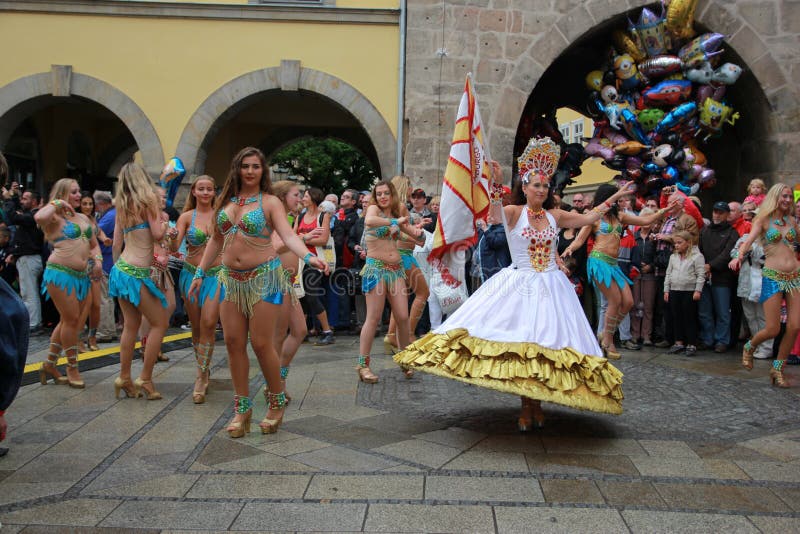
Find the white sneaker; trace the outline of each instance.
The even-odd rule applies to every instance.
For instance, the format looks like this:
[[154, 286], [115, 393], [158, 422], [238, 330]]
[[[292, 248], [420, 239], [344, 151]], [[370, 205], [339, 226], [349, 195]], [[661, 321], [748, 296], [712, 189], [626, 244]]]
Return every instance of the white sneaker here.
[[183, 330], [191, 330], [191, 328], [192, 328], [190, 323], [186, 323], [180, 326], [182, 327], [179, 327]]

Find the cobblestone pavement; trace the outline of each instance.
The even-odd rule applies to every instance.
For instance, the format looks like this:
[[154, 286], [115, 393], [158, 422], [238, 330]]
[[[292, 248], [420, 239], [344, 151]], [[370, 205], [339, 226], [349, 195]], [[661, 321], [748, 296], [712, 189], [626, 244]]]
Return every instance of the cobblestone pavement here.
[[[739, 367], [737, 355], [704, 353], [691, 359], [644, 351], [625, 354], [619, 366], [625, 374], [625, 414], [608, 416], [546, 405], [547, 427], [525, 435], [515, 431], [516, 398], [421, 373], [407, 381], [387, 356], [373, 358], [381, 380], [377, 385], [358, 384], [354, 369], [357, 339], [341, 336], [333, 347], [302, 346], [287, 382], [293, 398], [280, 431], [274, 435], [251, 434], [234, 441], [223, 430], [230, 416], [232, 391], [222, 343], [218, 343], [208, 403], [194, 406], [191, 397], [194, 373], [194, 358], [185, 348], [170, 352], [171, 362], [157, 365], [155, 380], [165, 400], [114, 399], [112, 383], [119, 367], [112, 365], [83, 372], [86, 390], [34, 384], [24, 387], [8, 414], [10, 454], [0, 460], [0, 519], [3, 533], [74, 528], [98, 529], [310, 531], [441, 532], [800, 532], [800, 377], [796, 368], [787, 369], [795, 388], [778, 391], [767, 384], [768, 362], [759, 362], [750, 374]], [[252, 364], [251, 396], [255, 399], [254, 423], [264, 416], [263, 381]]]

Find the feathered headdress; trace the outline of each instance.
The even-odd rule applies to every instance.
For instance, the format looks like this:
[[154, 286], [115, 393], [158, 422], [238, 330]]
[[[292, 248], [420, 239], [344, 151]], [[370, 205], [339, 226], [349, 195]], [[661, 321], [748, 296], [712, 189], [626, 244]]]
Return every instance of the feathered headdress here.
[[546, 180], [550, 179], [557, 169], [560, 159], [560, 149], [558, 144], [553, 141], [549, 137], [531, 138], [523, 153], [517, 159], [519, 175], [524, 183], [529, 183], [532, 176], [539, 176]]

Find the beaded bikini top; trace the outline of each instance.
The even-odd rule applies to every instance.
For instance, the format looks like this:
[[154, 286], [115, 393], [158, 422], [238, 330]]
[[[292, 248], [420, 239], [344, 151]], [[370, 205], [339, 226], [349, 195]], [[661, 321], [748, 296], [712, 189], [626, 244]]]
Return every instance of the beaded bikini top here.
[[71, 240], [84, 239], [88, 241], [92, 235], [92, 225], [87, 226], [83, 232], [78, 224], [67, 220], [62, 228], [62, 235], [52, 241], [53, 244], [66, 240]]
[[[270, 239], [272, 231], [266, 220], [263, 209], [262, 199], [263, 193], [259, 193], [258, 200], [259, 208], [251, 211], [244, 214], [236, 224], [231, 221], [227, 212], [223, 209], [219, 211], [217, 218], [217, 223], [220, 230], [226, 237], [241, 232], [244, 236], [255, 238]], [[266, 229], [266, 234], [261, 233]]]

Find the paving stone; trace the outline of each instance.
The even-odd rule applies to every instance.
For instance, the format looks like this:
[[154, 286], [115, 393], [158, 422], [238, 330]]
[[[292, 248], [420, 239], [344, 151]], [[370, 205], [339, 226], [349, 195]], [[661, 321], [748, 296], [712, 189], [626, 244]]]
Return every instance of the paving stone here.
[[703, 461], [707, 470], [711, 473], [714, 478], [724, 479], [745, 480], [750, 480], [750, 478], [745, 471], [740, 468], [735, 462], [729, 460], [715, 459], [707, 459]]
[[570, 480], [546, 479], [540, 481], [544, 495], [546, 501], [552, 503], [590, 503], [603, 504], [604, 500], [602, 495], [593, 481], [587, 480]]
[[754, 480], [762, 480], [800, 483], [800, 468], [794, 467], [787, 463], [773, 462], [761, 462], [739, 461], [735, 463], [740, 467]]
[[281, 430], [285, 430], [289, 432], [297, 431], [301, 434], [309, 434], [308, 429], [311, 429], [313, 433], [319, 432], [340, 426], [342, 422], [341, 420], [316, 414], [317, 410], [311, 410], [314, 415], [308, 416], [298, 414], [296, 418], [286, 422], [281, 426]]
[[506, 532], [521, 533], [534, 531], [538, 534], [569, 534], [583, 532], [596, 534], [628, 532], [627, 527], [617, 511], [611, 509], [533, 508], [502, 506], [494, 506], [498, 532]]
[[792, 510], [796, 512], [800, 511], [800, 488], [772, 487], [772, 491], [782, 499]]
[[639, 472], [628, 457], [622, 456], [579, 454], [527, 454], [526, 456], [531, 472], [542, 473], [587, 474], [612, 474], [638, 476]]
[[608, 504], [614, 506], [664, 507], [665, 503], [653, 485], [649, 482], [635, 481], [618, 481], [598, 480], [595, 483]]
[[99, 526], [106, 527], [139, 528], [168, 528], [228, 530], [242, 509], [242, 505], [237, 503], [197, 502], [143, 501], [129, 501], [123, 503], [102, 521]]
[[747, 447], [743, 447], [737, 444], [725, 443], [706, 443], [688, 442], [688, 445], [702, 458], [733, 460], [768, 461], [773, 460], [759, 452]]
[[313, 477], [304, 498], [311, 499], [394, 499], [421, 500], [423, 497], [423, 488], [426, 479], [422, 476], [391, 475], [365, 476], [352, 476], [324, 475], [320, 474]]
[[403, 441], [409, 438], [407, 435], [377, 429], [372, 427], [355, 424], [348, 424], [324, 430], [314, 434], [315, 438], [325, 441], [329, 441], [346, 446], [364, 449], [371, 449]]
[[115, 509], [123, 501], [117, 500], [73, 499], [51, 504], [33, 507], [1, 515], [0, 516], [0, 523], [35, 525], [59, 525], [94, 526]]
[[579, 438], [574, 438], [566, 436], [543, 436], [542, 441], [547, 453], [576, 453], [600, 455], [600, 454], [617, 455], [637, 455], [646, 453], [645, 449], [635, 440], [623, 439]]
[[[257, 447], [261, 450], [284, 457], [305, 452], [307, 452], [331, 446], [331, 444], [311, 438], [299, 437], [297, 439], [283, 440], [276, 443], [271, 442]], [[275, 435], [280, 435], [280, 432]]]
[[708, 470], [704, 461], [699, 459], [695, 460], [688, 458], [661, 458], [646, 456], [632, 456], [630, 459], [638, 470], [643, 476], [679, 477], [700, 478], [712, 478], [712, 474]]
[[2, 482], [2, 491], [0, 491], [0, 505], [24, 501], [31, 499], [53, 495], [57, 495], [63, 493], [74, 484], [71, 482], [50, 482], [28, 483], [10, 483], [8, 478]]
[[517, 452], [534, 454], [545, 453], [540, 436], [529, 433], [520, 433], [513, 435], [491, 435], [482, 440], [475, 445], [471, 450], [478, 451]]
[[745, 516], [717, 514], [654, 511], [622, 510], [621, 513], [630, 531], [638, 533], [659, 533], [670, 534], [678, 531], [684, 534], [705, 534], [711, 532], [742, 533], [757, 533], [758, 529], [751, 524]]
[[377, 452], [387, 455], [434, 468], [439, 468], [461, 453], [459, 449], [425, 441], [423, 440], [413, 439], [373, 449]]
[[486, 506], [424, 505], [409, 505], [371, 504], [369, 509], [364, 527], [364, 531], [393, 532], [489, 532], [494, 530], [491, 507]]
[[211, 440], [197, 459], [197, 462], [209, 466], [216, 466], [216, 465], [263, 454], [263, 451], [231, 439], [227, 437], [216, 437]]
[[380, 457], [337, 446], [333, 446], [292, 456], [288, 459], [328, 471], [377, 471], [397, 464], [398, 462], [391, 461]]
[[663, 441], [651, 440], [638, 440], [639, 443], [650, 456], [659, 457], [682, 458], [699, 458], [698, 454], [686, 443], [682, 441], [677, 441], [667, 440]]
[[426, 477], [425, 492], [425, 498], [429, 500], [471, 501], [492, 502], [544, 502], [544, 496], [537, 480], [529, 478], [473, 477], [451, 476], [430, 476]]
[[489, 471], [512, 472], [522, 472], [527, 473], [529, 470], [524, 454], [511, 452], [483, 452], [467, 451], [452, 460], [443, 466], [443, 469], [456, 470]]
[[133, 484], [125, 484], [118, 486], [99, 489], [88, 489], [83, 492], [84, 495], [132, 496], [149, 497], [183, 497], [198, 479], [198, 475], [182, 474], [174, 474], [166, 476], [150, 478], [146, 481]]
[[800, 431], [795, 431], [768, 436], [746, 441], [741, 443], [742, 446], [755, 450], [777, 461], [788, 462], [795, 460], [800, 459]]
[[784, 534], [792, 532], [800, 532], [800, 518], [757, 516], [749, 516], [750, 521], [764, 534]]
[[353, 532], [360, 531], [367, 506], [362, 504], [272, 503], [249, 503], [244, 506], [231, 529], [236, 530], [263, 530], [265, 526], [274, 531], [326, 531]]
[[214, 468], [223, 471], [263, 471], [308, 472], [315, 472], [317, 469], [311, 465], [265, 452], [261, 452], [260, 454], [233, 461], [214, 465]]
[[35, 461], [28, 463], [6, 479], [3, 483], [70, 482], [75, 483], [95, 467], [103, 459], [94, 455], [77, 453], [69, 454], [57, 454], [48, 452], [37, 457]]
[[455, 427], [450, 428], [442, 429], [415, 435], [414, 437], [420, 439], [464, 450], [471, 447], [487, 436], [484, 434]]
[[187, 498], [206, 499], [224, 498], [295, 499], [302, 498], [310, 479], [310, 475], [250, 475], [246, 474], [228, 475], [220, 475], [208, 474], [200, 477], [186, 496]]
[[671, 509], [728, 510], [742, 512], [785, 512], [790, 510], [769, 488], [754, 487], [744, 487], [698, 484], [676, 484], [654, 483], [655, 487]]

